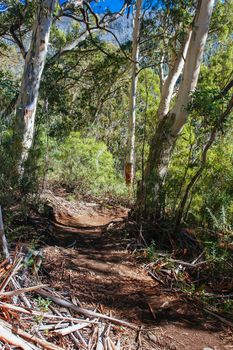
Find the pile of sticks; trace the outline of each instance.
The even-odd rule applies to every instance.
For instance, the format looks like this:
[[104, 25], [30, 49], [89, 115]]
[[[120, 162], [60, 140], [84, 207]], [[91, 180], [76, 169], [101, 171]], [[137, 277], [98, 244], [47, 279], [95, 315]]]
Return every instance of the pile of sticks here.
[[11, 349], [16, 348], [27, 350], [49, 349], [50, 350], [73, 349], [121, 350], [121, 343], [119, 338], [120, 328], [125, 327], [135, 328], [135, 326], [129, 323], [101, 313], [96, 310], [90, 310], [83, 308], [78, 299], [73, 296], [61, 295], [50, 289], [48, 285], [36, 284], [37, 278], [31, 275], [31, 269], [27, 266], [28, 260], [28, 255], [23, 248], [17, 248], [13, 254], [10, 254], [10, 259], [4, 259], [0, 264], [0, 349]]
[[29, 249], [25, 246], [17, 247], [11, 254], [9, 251], [4, 231], [1, 207], [0, 205], [0, 241], [2, 248], [2, 260], [0, 257], [0, 349], [11, 349], [36, 350], [42, 349], [55, 350], [69, 349], [100, 350], [121, 350], [121, 344], [119, 336], [122, 327], [138, 328], [133, 325], [125, 321], [97, 312], [98, 310], [89, 310], [83, 307], [80, 302], [75, 296], [69, 295], [61, 295], [52, 290], [48, 285], [38, 284], [38, 272], [41, 262], [41, 256], [39, 251], [36, 252]]
[[[210, 300], [217, 299], [222, 303], [225, 300], [233, 300], [233, 293], [222, 293], [218, 294], [214, 293], [206, 293], [202, 288], [199, 294], [198, 287], [202, 281], [202, 286], [205, 281], [208, 288], [207, 279], [200, 275], [204, 270], [208, 271], [209, 262], [204, 260], [204, 252], [190, 262], [174, 259], [169, 254], [157, 252], [157, 259], [150, 263], [144, 265], [144, 267], [151, 277], [162, 285], [166, 290], [181, 293], [184, 295], [189, 296], [194, 303], [195, 301], [195, 306], [200, 308], [201, 310], [222, 322], [224, 324], [233, 329], [233, 322], [227, 319], [220, 314], [216, 303], [216, 307]], [[202, 299], [204, 295], [205, 300]]]

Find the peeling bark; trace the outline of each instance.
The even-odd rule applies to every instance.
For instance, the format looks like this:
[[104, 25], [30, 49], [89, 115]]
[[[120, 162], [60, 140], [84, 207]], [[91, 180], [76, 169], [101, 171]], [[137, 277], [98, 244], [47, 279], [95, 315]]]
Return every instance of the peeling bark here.
[[34, 23], [31, 41], [30, 48], [26, 56], [24, 70], [22, 78], [20, 92], [16, 106], [16, 113], [14, 126], [13, 147], [15, 165], [18, 175], [22, 178], [24, 171], [24, 164], [28, 157], [29, 152], [32, 145], [34, 133], [36, 111], [38, 100], [40, 84], [47, 54], [50, 31], [56, 0], [41, 0], [39, 2], [37, 15]]

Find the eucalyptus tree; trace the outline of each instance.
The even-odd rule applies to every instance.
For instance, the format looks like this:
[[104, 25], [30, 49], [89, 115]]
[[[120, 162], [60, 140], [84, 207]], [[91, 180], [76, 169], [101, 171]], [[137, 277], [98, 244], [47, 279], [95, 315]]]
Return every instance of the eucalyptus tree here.
[[[145, 218], [157, 219], [161, 217], [164, 206], [165, 196], [165, 182], [169, 164], [176, 141], [186, 122], [188, 114], [187, 108], [190, 101], [191, 94], [195, 90], [197, 83], [204, 51], [214, 4], [214, 0], [199, 0], [197, 6], [195, 15], [192, 26], [187, 29], [183, 42], [178, 53], [169, 68], [169, 71], [166, 78], [161, 81], [161, 99], [158, 111], [158, 122], [156, 130], [151, 142], [149, 155], [144, 176], [144, 182], [141, 190], [138, 195], [138, 205]], [[174, 92], [175, 85], [180, 77], [182, 71], [182, 79], [176, 96], [175, 103], [171, 106], [171, 99]]]
[[29, 151], [32, 145], [34, 132], [36, 111], [38, 101], [40, 84], [48, 50], [50, 32], [56, 0], [42, 0], [38, 6], [37, 13], [33, 27], [31, 42], [30, 47], [25, 57], [25, 62], [23, 75], [22, 77], [20, 90], [16, 106], [16, 113], [14, 125], [13, 154], [20, 177], [22, 177], [24, 170], [24, 162], [27, 160]]
[[[14, 167], [20, 179], [23, 177], [25, 161], [27, 161], [29, 153], [33, 143], [35, 124], [36, 111], [38, 102], [41, 79], [45, 65], [49, 43], [50, 32], [53, 22], [62, 17], [67, 17], [71, 20], [80, 23], [81, 29], [80, 35], [67, 44], [53, 55], [53, 62], [62, 55], [75, 49], [79, 43], [89, 35], [92, 37], [92, 32], [98, 30], [108, 30], [107, 25], [120, 16], [129, 5], [130, 1], [124, 1], [120, 10], [116, 13], [107, 13], [100, 18], [93, 10], [88, 1], [64, 1], [61, 6], [57, 0], [41, 0], [38, 2], [32, 2], [33, 6], [27, 1], [23, 2], [19, 1], [15, 2], [9, 0], [6, 2], [5, 21], [3, 26], [0, 25], [0, 36], [8, 35], [18, 47], [24, 59], [24, 69], [21, 81], [21, 85], [16, 105], [16, 113], [14, 123], [14, 131], [12, 151], [14, 162]], [[28, 33], [30, 31], [28, 23], [24, 18], [33, 17], [35, 8], [36, 8], [36, 14], [31, 35], [29, 51], [25, 48], [22, 32], [26, 28]], [[16, 16], [12, 18], [12, 13], [16, 10]], [[54, 16], [55, 12], [56, 7], [56, 16]]]

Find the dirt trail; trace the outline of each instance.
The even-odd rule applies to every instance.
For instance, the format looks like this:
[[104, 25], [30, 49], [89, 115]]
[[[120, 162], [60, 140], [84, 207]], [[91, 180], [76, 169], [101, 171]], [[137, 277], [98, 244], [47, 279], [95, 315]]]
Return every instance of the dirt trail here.
[[166, 290], [149, 277], [145, 270], [127, 250], [128, 241], [123, 236], [121, 231], [110, 236], [106, 228], [114, 222], [120, 222], [127, 218], [128, 209], [118, 207], [106, 207], [92, 203], [69, 203], [63, 198], [54, 198], [63, 205], [56, 206], [53, 226], [50, 230], [52, 237], [52, 246], [50, 236], [50, 244], [44, 249], [45, 261], [44, 266], [51, 278], [50, 283], [55, 288], [73, 294], [85, 307], [92, 307], [98, 305], [100, 311], [104, 312], [134, 323], [143, 328], [138, 339], [136, 332], [128, 329], [121, 330], [124, 349], [193, 350], [211, 349], [216, 350], [228, 350], [233, 349], [233, 344], [230, 344], [230, 337], [220, 329], [221, 325], [217, 322], [206, 317], [195, 306], [173, 292]]

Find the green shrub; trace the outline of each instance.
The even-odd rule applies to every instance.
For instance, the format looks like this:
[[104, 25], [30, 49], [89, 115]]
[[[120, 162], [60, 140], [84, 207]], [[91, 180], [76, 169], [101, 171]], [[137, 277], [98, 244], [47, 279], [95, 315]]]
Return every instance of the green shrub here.
[[123, 176], [116, 173], [113, 156], [107, 149], [107, 146], [102, 142], [98, 142], [91, 138], [83, 139], [78, 132], [73, 132], [65, 139], [64, 143], [57, 145], [59, 146], [54, 145], [52, 153], [50, 156], [50, 168], [49, 178], [64, 185], [76, 188], [79, 193], [98, 195], [112, 194], [114, 195], [123, 196], [127, 194], [127, 189], [124, 183]]

